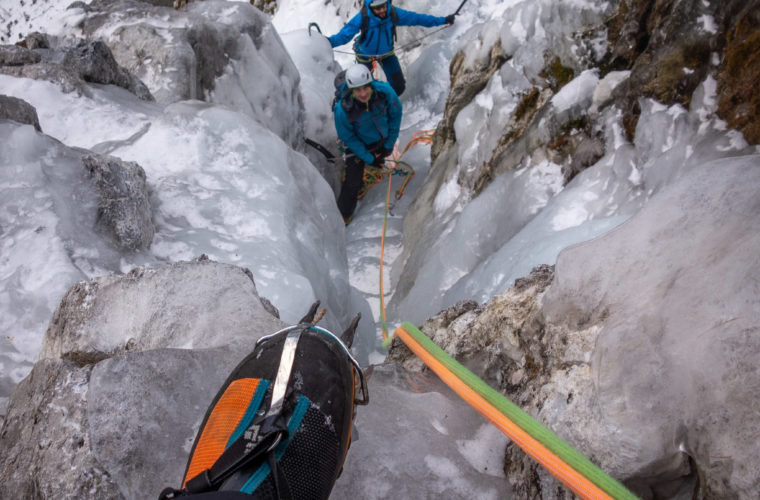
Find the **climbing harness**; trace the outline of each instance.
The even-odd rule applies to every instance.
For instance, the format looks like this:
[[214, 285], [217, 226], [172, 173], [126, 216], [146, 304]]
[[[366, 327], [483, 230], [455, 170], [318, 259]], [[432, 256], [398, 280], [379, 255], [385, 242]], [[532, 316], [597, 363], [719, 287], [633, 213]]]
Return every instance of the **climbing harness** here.
[[[415, 145], [421, 143], [431, 144], [433, 139], [434, 130], [424, 130], [413, 133], [411, 140], [407, 143], [403, 150], [399, 152], [397, 147], [394, 148], [394, 152], [383, 167], [377, 167], [370, 165], [365, 166], [363, 177], [363, 186], [360, 190], [357, 199], [362, 199], [366, 194], [370, 188], [382, 181], [383, 178], [387, 176], [390, 182], [391, 177], [395, 175], [404, 177], [404, 181], [396, 192], [395, 196], [396, 202], [402, 197], [408, 184], [414, 177], [416, 173], [413, 167], [408, 163], [400, 159]], [[354, 155], [350, 154], [345, 154], [345, 150], [340, 143], [338, 149], [343, 154], [343, 158], [347, 158]], [[390, 208], [389, 204], [386, 208], [386, 211]], [[388, 164], [395, 164], [395, 167]]]
[[362, 199], [371, 187], [381, 182], [383, 178], [387, 176], [389, 180], [392, 175], [403, 176], [404, 180], [401, 187], [396, 192], [396, 201], [402, 197], [409, 182], [414, 177], [415, 173], [414, 169], [407, 162], [392, 160], [386, 160], [386, 162], [396, 163], [396, 167], [385, 166], [381, 168], [369, 165], [365, 166], [363, 177], [363, 185], [358, 194], [356, 199]]
[[365, 64], [372, 63], [373, 67], [373, 72], [376, 71], [377, 63], [387, 58], [395, 55], [395, 49], [385, 54], [377, 56], [366, 56], [360, 53], [356, 53], [356, 61], [360, 63]]

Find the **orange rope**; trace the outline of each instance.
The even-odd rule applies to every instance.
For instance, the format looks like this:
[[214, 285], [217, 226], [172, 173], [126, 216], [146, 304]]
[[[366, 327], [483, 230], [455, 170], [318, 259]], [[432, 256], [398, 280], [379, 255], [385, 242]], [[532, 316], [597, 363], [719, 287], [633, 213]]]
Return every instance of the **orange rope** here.
[[390, 198], [392, 175], [388, 175], [388, 186], [386, 198], [386, 208], [381, 239], [381, 250], [379, 270], [380, 294], [381, 316], [382, 330], [383, 344], [385, 344], [389, 339], [386, 322], [384, 300], [383, 277], [384, 246], [387, 222], [388, 206]]
[[[386, 199], [386, 206], [381, 239], [380, 270], [380, 274], [379, 278], [380, 284], [380, 295], [381, 315], [383, 346], [387, 348], [392, 338], [388, 335], [384, 302], [383, 271], [384, 249], [385, 236], [387, 224], [388, 209], [390, 201], [391, 184], [392, 174], [388, 174], [388, 189]], [[423, 143], [432, 144], [433, 138], [434, 130], [422, 130], [412, 134], [412, 138], [400, 153], [397, 144], [394, 145], [394, 151], [392, 155], [393, 161], [398, 165], [404, 154], [413, 146], [419, 143]], [[397, 200], [402, 195], [410, 178], [408, 175], [397, 194]], [[412, 175], [415, 173], [412, 168]]]
[[613, 500], [610, 496], [589, 480], [575, 470], [509, 419], [496, 408], [451, 372], [439, 361], [413, 339], [407, 331], [400, 327], [394, 331], [415, 354], [461, 397], [527, 453], [582, 499]]

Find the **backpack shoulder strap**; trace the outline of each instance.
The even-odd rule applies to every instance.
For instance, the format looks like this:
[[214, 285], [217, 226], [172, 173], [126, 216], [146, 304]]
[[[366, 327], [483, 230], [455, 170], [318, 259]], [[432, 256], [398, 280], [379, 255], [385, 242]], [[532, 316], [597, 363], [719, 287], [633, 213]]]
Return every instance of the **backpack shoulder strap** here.
[[362, 16], [360, 28], [360, 34], [358, 40], [361, 44], [366, 38], [368, 29], [369, 21], [368, 8], [366, 2], [364, 2], [360, 11]]
[[396, 27], [398, 23], [398, 14], [396, 10], [395, 6], [391, 5], [390, 10], [390, 15], [392, 22], [392, 35], [394, 42], [397, 41], [397, 36]]
[[[360, 29], [360, 34], [358, 40], [361, 44], [366, 38], [369, 22], [368, 8], [365, 0], [362, 6], [361, 11], [362, 19]], [[389, 0], [390, 8], [390, 12], [389, 14], [392, 21], [392, 36], [394, 41], [397, 41], [396, 27], [398, 23], [398, 14], [395, 7]]]

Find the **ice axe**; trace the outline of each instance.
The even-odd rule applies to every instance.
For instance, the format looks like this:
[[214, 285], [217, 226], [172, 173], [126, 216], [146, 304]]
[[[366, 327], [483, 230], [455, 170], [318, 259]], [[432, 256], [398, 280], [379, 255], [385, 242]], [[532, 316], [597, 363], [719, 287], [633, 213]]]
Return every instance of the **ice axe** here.
[[464, 5], [467, 1], [468, 0], [463, 0], [457, 9], [454, 13], [455, 16], [459, 14], [460, 11]]

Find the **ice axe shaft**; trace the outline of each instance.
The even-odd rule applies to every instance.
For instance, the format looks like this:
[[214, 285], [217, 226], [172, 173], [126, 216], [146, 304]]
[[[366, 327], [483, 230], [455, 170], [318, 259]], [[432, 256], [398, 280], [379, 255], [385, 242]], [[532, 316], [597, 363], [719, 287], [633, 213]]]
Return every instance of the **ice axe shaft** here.
[[454, 13], [454, 15], [458, 15], [460, 11], [467, 1], [468, 0], [463, 0], [457, 9]]

